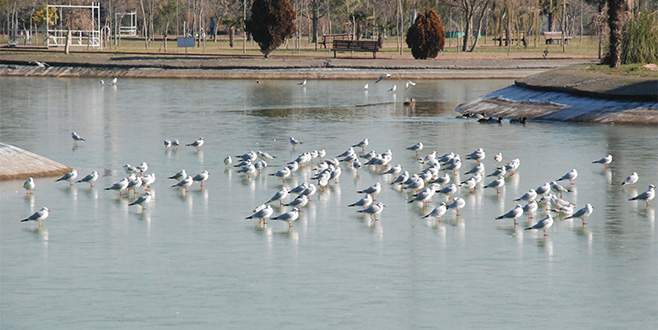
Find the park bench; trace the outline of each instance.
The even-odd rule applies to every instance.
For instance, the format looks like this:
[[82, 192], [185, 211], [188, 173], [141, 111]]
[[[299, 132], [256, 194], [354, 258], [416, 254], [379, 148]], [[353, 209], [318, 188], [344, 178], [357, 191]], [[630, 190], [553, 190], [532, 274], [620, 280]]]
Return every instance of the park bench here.
[[[502, 47], [503, 43], [507, 44], [507, 38], [504, 36], [493, 37], [493, 41], [499, 43], [497, 44]], [[514, 37], [510, 38], [512, 42], [512, 43], [520, 41], [523, 45], [525, 47], [527, 47], [527, 40], [524, 35], [520, 38]]]
[[353, 39], [352, 34], [324, 34], [322, 37], [322, 41], [321, 43], [326, 50], [327, 46], [327, 45], [333, 42], [333, 40], [351, 40]]
[[[562, 32], [557, 31], [559, 32], [543, 32], [543, 35], [545, 39], [545, 44], [553, 44], [556, 42], [557, 44], [561, 44], [563, 37]], [[565, 44], [568, 44], [572, 37], [568, 36], [565, 36], [564, 39]]]
[[374, 40], [333, 40], [333, 46], [331, 50], [334, 54], [334, 58], [336, 58], [336, 53], [339, 52], [349, 51], [366, 52], [373, 52], [373, 58], [376, 58], [376, 52], [380, 50], [380, 45], [378, 41]]

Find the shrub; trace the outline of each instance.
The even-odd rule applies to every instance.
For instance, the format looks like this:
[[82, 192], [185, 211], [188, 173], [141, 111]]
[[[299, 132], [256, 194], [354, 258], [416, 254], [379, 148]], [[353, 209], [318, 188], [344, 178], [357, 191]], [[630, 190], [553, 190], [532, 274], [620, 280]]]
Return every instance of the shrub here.
[[445, 39], [443, 24], [440, 18], [434, 10], [425, 11], [425, 14], [419, 14], [414, 23], [407, 31], [406, 42], [411, 51], [414, 58], [418, 59], [435, 58], [444, 47]]
[[623, 29], [622, 36], [622, 42], [621, 59], [623, 64], [644, 63], [654, 63], [658, 62], [658, 13], [641, 12], [626, 23]]
[[291, 37], [295, 31], [295, 22], [296, 15], [289, 0], [255, 0], [252, 5], [250, 18], [246, 22], [246, 31], [250, 33], [255, 41], [258, 43], [261, 51], [266, 57], [284, 42], [286, 38]]

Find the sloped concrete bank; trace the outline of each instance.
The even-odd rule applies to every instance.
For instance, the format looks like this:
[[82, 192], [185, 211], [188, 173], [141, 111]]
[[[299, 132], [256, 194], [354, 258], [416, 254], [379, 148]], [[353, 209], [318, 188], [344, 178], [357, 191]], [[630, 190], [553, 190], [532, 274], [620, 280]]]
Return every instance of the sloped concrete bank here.
[[441, 69], [408, 69], [346, 68], [254, 68], [223, 68], [219, 69], [199, 68], [168, 68], [146, 67], [108, 66], [53, 66], [43, 69], [30, 65], [6, 65], [0, 64], [0, 76], [26, 77], [89, 78], [106, 78], [110, 77], [133, 78], [168, 78], [191, 79], [337, 79], [376, 79], [384, 73], [390, 73], [394, 79], [515, 79], [542, 72], [546, 70], [545, 68], [507, 69], [494, 69], [476, 70], [467, 68]]
[[39, 177], [56, 176], [61, 175], [71, 170], [71, 168], [59, 163], [44, 157], [14, 146], [0, 142], [0, 180], [24, 179], [28, 177]]
[[478, 114], [488, 117], [519, 118], [525, 117], [531, 120], [545, 120], [607, 123], [658, 124], [658, 80], [640, 77], [614, 76], [574, 68], [573, 70], [563, 69], [537, 74], [516, 82], [511, 86], [490, 93], [481, 98], [468, 103], [459, 105], [456, 110], [461, 113]]

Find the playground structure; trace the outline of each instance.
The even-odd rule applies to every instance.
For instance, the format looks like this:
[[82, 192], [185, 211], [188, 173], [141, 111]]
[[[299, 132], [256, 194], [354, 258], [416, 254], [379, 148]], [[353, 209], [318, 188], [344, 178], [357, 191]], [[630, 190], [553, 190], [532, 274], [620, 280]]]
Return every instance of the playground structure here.
[[[137, 37], [137, 14], [135, 10], [128, 12], [116, 12], [114, 22], [115, 22], [114, 31], [115, 43], [117, 42], [116, 38], [127, 37]], [[128, 22], [127, 24], [124, 24], [127, 18]]]
[[[102, 36], [100, 22], [100, 2], [93, 2], [88, 5], [55, 5], [47, 4], [47, 11], [53, 10], [58, 11], [59, 18], [58, 26], [51, 28], [48, 15], [46, 15], [46, 28], [47, 26], [46, 43], [47, 47], [64, 47], [66, 44], [67, 36], [70, 30], [71, 36], [68, 46], [75, 47], [102, 48]], [[91, 28], [68, 29], [63, 26], [63, 15], [65, 10], [70, 13], [73, 10], [90, 10]]]

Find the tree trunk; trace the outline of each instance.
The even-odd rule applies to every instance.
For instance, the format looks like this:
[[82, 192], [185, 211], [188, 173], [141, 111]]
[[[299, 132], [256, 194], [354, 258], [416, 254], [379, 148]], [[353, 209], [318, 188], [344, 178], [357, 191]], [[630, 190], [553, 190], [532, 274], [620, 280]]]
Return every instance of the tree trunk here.
[[608, 0], [608, 23], [610, 32], [609, 35], [609, 46], [608, 63], [610, 67], [617, 68], [621, 66], [621, 46], [624, 5], [624, 0]]
[[470, 39], [472, 34], [472, 28], [473, 20], [472, 13], [468, 12], [470, 13], [466, 13], [465, 22], [465, 27], [464, 32], [463, 43], [461, 49], [463, 51], [467, 51], [470, 43]]
[[149, 44], [148, 39], [148, 28], [147, 17], [145, 11], [143, 0], [140, 0], [140, 5], [142, 13], [143, 21], [143, 29], [145, 44], [145, 48], [148, 48]]
[[476, 32], [473, 43], [468, 50], [468, 52], [473, 52], [475, 49], [480, 38], [481, 30], [482, 32], [483, 21], [486, 15], [484, 14], [487, 14], [490, 1], [488, 0], [483, 4], [483, 5], [480, 12], [478, 16], [477, 23]]
[[231, 26], [229, 29], [229, 44], [230, 48], [233, 48], [234, 46], [234, 39], [235, 27]]
[[65, 54], [67, 54], [67, 56], [70, 52], [70, 48], [72, 36], [72, 34], [70, 28], [67, 32], [65, 46]]

